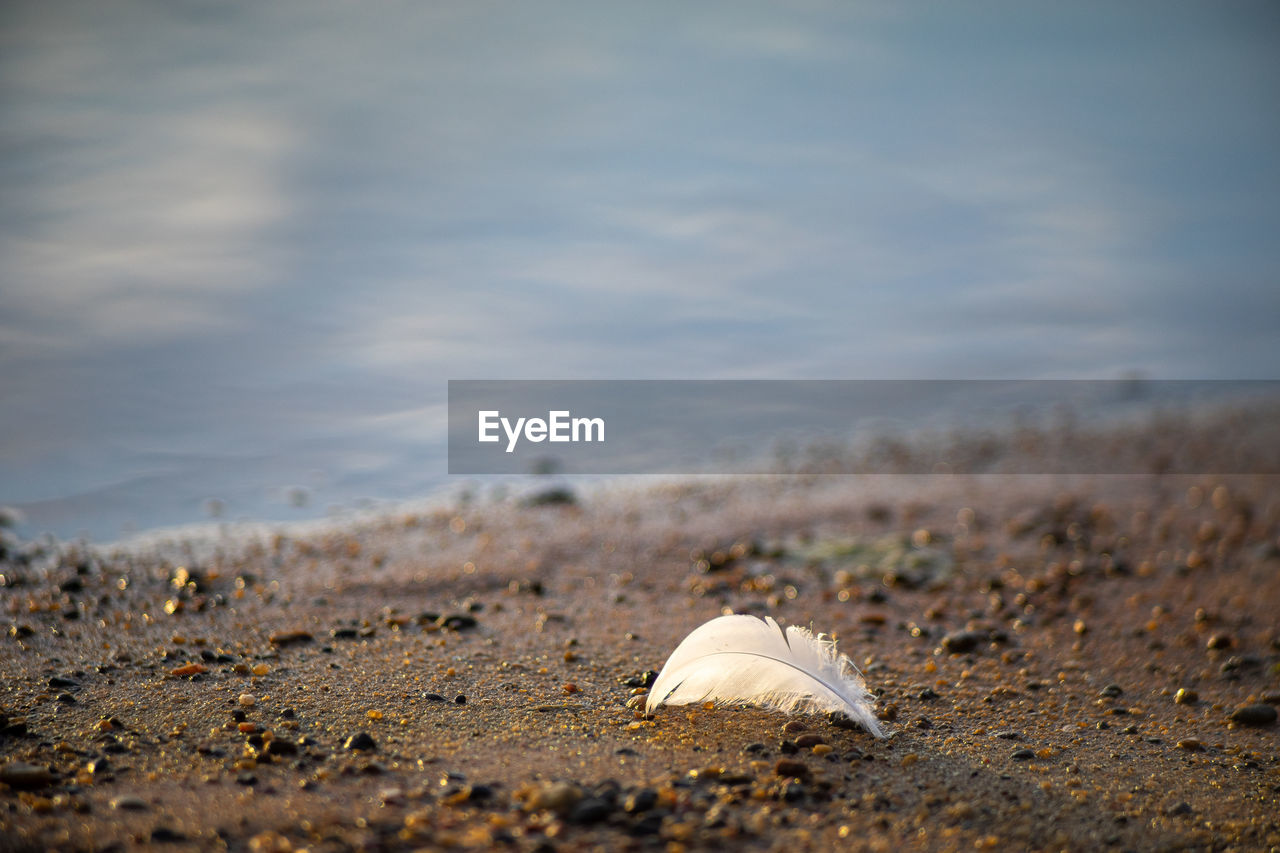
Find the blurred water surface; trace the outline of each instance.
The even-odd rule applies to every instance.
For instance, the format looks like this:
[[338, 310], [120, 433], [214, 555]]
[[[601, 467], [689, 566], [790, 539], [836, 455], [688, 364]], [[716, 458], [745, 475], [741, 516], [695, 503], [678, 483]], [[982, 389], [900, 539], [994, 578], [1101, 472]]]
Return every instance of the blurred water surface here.
[[0, 500], [26, 511], [26, 531], [111, 539], [130, 529], [224, 517], [295, 518], [362, 501], [417, 496], [444, 485], [445, 381], [451, 378], [1115, 378], [1131, 370], [1162, 379], [1274, 378], [1280, 354], [1276, 232], [1280, 231], [1280, 13], [1274, 3], [893, 4], [889, 3], [403, 3], [17, 0], [0, 9]]

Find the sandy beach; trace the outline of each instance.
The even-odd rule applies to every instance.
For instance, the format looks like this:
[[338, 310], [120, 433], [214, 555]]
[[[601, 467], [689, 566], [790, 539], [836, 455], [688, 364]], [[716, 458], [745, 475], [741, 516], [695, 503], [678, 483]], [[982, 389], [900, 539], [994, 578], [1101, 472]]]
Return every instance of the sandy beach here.
[[[828, 476], [813, 474], [706, 480], [530, 501], [477, 502], [426, 512], [401, 512], [313, 533], [114, 553], [71, 547], [9, 549], [0, 567], [5, 634], [0, 639], [0, 850], [229, 849], [233, 850], [592, 849], [1266, 850], [1280, 848], [1280, 491], [1276, 475], [1164, 475], [1134, 475]], [[829, 634], [864, 674], [887, 739], [811, 717], [746, 708], [666, 707], [643, 714], [644, 689], [682, 638], [701, 623], [727, 612], [756, 614]], [[1175, 436], [1117, 433], [1099, 448], [1151, 454], [1161, 442], [1205, 454], [1202, 470], [1213, 471], [1217, 452], [1274, 454], [1274, 420], [1252, 418], [1253, 445], [1215, 441], [1236, 419], [1183, 423]]]

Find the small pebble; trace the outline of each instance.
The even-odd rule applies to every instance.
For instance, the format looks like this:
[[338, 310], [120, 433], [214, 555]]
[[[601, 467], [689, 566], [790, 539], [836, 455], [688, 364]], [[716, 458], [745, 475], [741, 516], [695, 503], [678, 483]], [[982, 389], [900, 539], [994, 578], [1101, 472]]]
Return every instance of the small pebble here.
[[1231, 648], [1234, 644], [1234, 639], [1231, 635], [1225, 634], [1214, 634], [1209, 639], [1207, 643], [1207, 648], [1212, 650]]
[[169, 674], [176, 677], [185, 677], [197, 675], [207, 672], [207, 667], [199, 663], [190, 663], [170, 670]]
[[260, 663], [252, 667], [252, 673], [256, 676], [266, 676], [270, 671], [270, 667], [264, 663]]
[[296, 755], [298, 751], [297, 744], [288, 740], [278, 739], [274, 739], [267, 743], [265, 751], [268, 755], [279, 757]]
[[141, 798], [135, 795], [122, 795], [111, 800], [111, 807], [118, 810], [143, 810], [148, 808], [148, 804]]
[[238, 698], [239, 704], [243, 707], [251, 707], [256, 704], [257, 699], [253, 694], [243, 693]]
[[642, 788], [628, 795], [622, 802], [623, 810], [628, 813], [639, 813], [648, 811], [656, 806], [658, 799], [657, 792], [649, 788]]
[[476, 628], [478, 624], [477, 620], [472, 616], [465, 614], [451, 614], [440, 618], [438, 624], [444, 628], [455, 631], [463, 631]]
[[0, 781], [12, 788], [19, 789], [32, 789], [45, 787], [55, 781], [51, 770], [47, 767], [18, 761], [14, 761], [0, 768]]
[[979, 644], [986, 640], [986, 634], [974, 631], [960, 631], [945, 634], [941, 642], [943, 650], [954, 654], [970, 652], [977, 648]]
[[1200, 751], [1204, 748], [1202, 742], [1196, 738], [1185, 738], [1177, 741], [1177, 747], [1188, 751]]
[[1175, 704], [1180, 704], [1189, 705], [1194, 704], [1199, 700], [1198, 693], [1194, 690], [1184, 688], [1180, 688], [1175, 695], [1174, 700]]
[[785, 778], [791, 778], [803, 780], [808, 780], [811, 776], [811, 772], [807, 765], [801, 761], [790, 759], [780, 759], [775, 766], [775, 775]]
[[378, 748], [376, 742], [367, 732], [359, 732], [348, 737], [344, 743], [344, 748], [351, 750], [368, 751], [374, 751]]
[[524, 805], [525, 810], [530, 811], [550, 810], [560, 812], [565, 812], [580, 802], [583, 798], [583, 792], [577, 786], [567, 782], [553, 782], [542, 785], [531, 793], [526, 799]]
[[594, 824], [606, 819], [613, 811], [612, 807], [607, 800], [599, 797], [590, 797], [580, 801], [569, 811], [567, 819], [571, 824], [586, 825]]
[[1011, 759], [1020, 761], [1029, 760], [1035, 757], [1035, 754], [1033, 750], [1026, 748], [1025, 748], [1014, 751], [1011, 755]]
[[1267, 704], [1258, 703], [1239, 707], [1232, 713], [1230, 718], [1233, 723], [1251, 726], [1268, 726], [1276, 722], [1278, 716], [1276, 708]]
[[1119, 696], [1123, 693], [1123, 689], [1118, 684], [1112, 683], [1106, 686], [1100, 691], [1099, 695], [1104, 697], [1113, 698]]
[[300, 630], [278, 632], [270, 635], [269, 642], [275, 646], [286, 646], [307, 643], [313, 641], [313, 636], [308, 632]]

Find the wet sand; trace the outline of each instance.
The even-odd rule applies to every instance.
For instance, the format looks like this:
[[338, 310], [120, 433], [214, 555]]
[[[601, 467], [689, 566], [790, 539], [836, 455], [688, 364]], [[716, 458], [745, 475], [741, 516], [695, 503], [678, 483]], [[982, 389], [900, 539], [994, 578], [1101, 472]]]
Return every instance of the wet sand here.
[[[1149, 474], [1124, 476], [789, 476], [728, 479], [605, 492], [568, 503], [483, 503], [387, 516], [334, 530], [147, 553], [98, 553], [69, 547], [4, 560], [0, 649], [0, 850], [216, 849], [251, 850], [513, 849], [891, 849], [1256, 850], [1280, 847], [1280, 477]], [[643, 715], [644, 683], [690, 630], [723, 612], [755, 613], [830, 634], [864, 673], [889, 736], [882, 741], [823, 719], [744, 708], [665, 707]], [[1213, 448], [1222, 423], [1182, 425], [1179, 446]]]

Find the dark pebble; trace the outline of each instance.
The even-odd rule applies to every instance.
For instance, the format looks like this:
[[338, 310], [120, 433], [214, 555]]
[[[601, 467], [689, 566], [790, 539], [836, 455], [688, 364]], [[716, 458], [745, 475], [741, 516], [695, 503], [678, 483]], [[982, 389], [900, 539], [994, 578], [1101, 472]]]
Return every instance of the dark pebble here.
[[767, 751], [767, 748], [765, 744], [758, 742], [754, 742], [744, 747], [743, 751], [747, 753], [762, 753]]
[[662, 831], [664, 815], [658, 813], [647, 814], [632, 824], [627, 830], [629, 834], [636, 837], [653, 836], [657, 835]]
[[265, 751], [267, 755], [276, 756], [291, 756], [297, 754], [298, 750], [297, 744], [288, 740], [274, 739], [268, 743]]
[[839, 729], [854, 730], [858, 730], [862, 728], [861, 724], [842, 711], [828, 712], [826, 717], [829, 724]]
[[619, 679], [620, 683], [624, 686], [634, 688], [650, 688], [656, 680], [657, 672], [652, 670], [647, 670], [642, 673], [630, 675]]
[[243, 771], [236, 776], [236, 782], [239, 784], [249, 786], [256, 784], [257, 780], [256, 776], [251, 772], [247, 771]]
[[1107, 685], [1100, 691], [1099, 695], [1105, 697], [1113, 698], [1119, 696], [1123, 693], [1123, 689], [1118, 685], [1113, 683]]
[[572, 490], [566, 487], [552, 487], [534, 493], [525, 497], [522, 501], [522, 505], [526, 507], [555, 506], [571, 506], [577, 504], [577, 496]]
[[187, 840], [185, 835], [171, 828], [163, 826], [158, 826], [153, 829], [150, 834], [150, 843], [173, 843], [182, 842]]
[[55, 777], [50, 769], [42, 765], [36, 765], [15, 761], [0, 768], [0, 782], [14, 789], [36, 789], [45, 787], [53, 783]]
[[606, 800], [596, 797], [588, 797], [579, 802], [569, 813], [568, 820], [571, 824], [582, 825], [588, 825], [600, 822], [608, 817], [613, 810], [611, 805]]
[[359, 732], [348, 737], [344, 743], [344, 748], [351, 750], [370, 751], [374, 751], [378, 748], [375, 741], [367, 732]]
[[1021, 761], [1029, 760], [1035, 758], [1035, 753], [1030, 749], [1025, 748], [1014, 751], [1011, 755], [1011, 759]]
[[490, 785], [482, 784], [476, 784], [469, 787], [467, 797], [468, 801], [477, 802], [490, 800], [494, 795], [494, 790]]
[[48, 681], [48, 686], [52, 688], [58, 688], [62, 689], [69, 688], [73, 688], [79, 686], [79, 682], [72, 678], [61, 676], [53, 676]]
[[1252, 726], [1267, 726], [1277, 722], [1277, 710], [1270, 705], [1258, 703], [1239, 707], [1230, 716], [1231, 722]]
[[476, 628], [478, 624], [476, 618], [468, 614], [453, 614], [442, 617], [439, 621], [440, 626], [450, 630], [459, 631], [469, 630]]
[[62, 693], [57, 696], [57, 701], [63, 704], [76, 704], [76, 700], [74, 696], [69, 693]]
[[827, 743], [819, 734], [807, 733], [797, 737], [795, 741], [795, 745], [800, 748], [811, 748], [820, 744]]
[[811, 772], [806, 764], [800, 761], [789, 759], [780, 759], [775, 766], [775, 774], [780, 777], [805, 780], [810, 778]]
[[244, 722], [246, 719], [246, 714], [244, 710], [237, 708], [232, 710], [232, 716], [234, 721], [239, 722]]
[[145, 810], [149, 808], [148, 803], [137, 796], [133, 795], [123, 795], [113, 799], [111, 802], [112, 807], [118, 810]]
[[916, 694], [916, 699], [923, 701], [930, 701], [938, 698], [938, 694], [930, 687], [925, 687]]
[[994, 733], [993, 736], [1001, 739], [1012, 740], [1017, 740], [1021, 738], [1021, 733], [1015, 730], [1002, 730]]
[[654, 789], [642, 788], [626, 796], [622, 803], [624, 811], [631, 813], [637, 813], [649, 811], [657, 804], [658, 796]]
[[270, 635], [268, 639], [271, 645], [276, 646], [285, 646], [309, 643], [313, 641], [313, 636], [308, 632], [300, 630], [279, 632]]
[[291, 720], [296, 718], [296, 713], [293, 708], [289, 707], [282, 710], [279, 716], [283, 719]]
[[1207, 648], [1212, 649], [1225, 649], [1234, 646], [1234, 639], [1231, 635], [1225, 634], [1214, 634], [1209, 639], [1207, 643]]
[[457, 694], [454, 699], [454, 703], [458, 705], [465, 705], [467, 701], [467, 697], [463, 694]]
[[975, 631], [960, 631], [947, 634], [942, 639], [942, 648], [950, 653], [964, 653], [972, 651], [988, 638], [985, 634]]
[[793, 780], [786, 783], [783, 787], [782, 794], [783, 800], [789, 803], [797, 802], [804, 799], [806, 792], [805, 785], [801, 782]]
[[444, 696], [437, 693], [433, 693], [429, 692], [429, 693], [424, 694], [424, 698], [428, 701], [435, 702], [442, 702], [446, 701]]
[[357, 636], [357, 631], [354, 627], [332, 628], [329, 635], [334, 639], [355, 639]]

